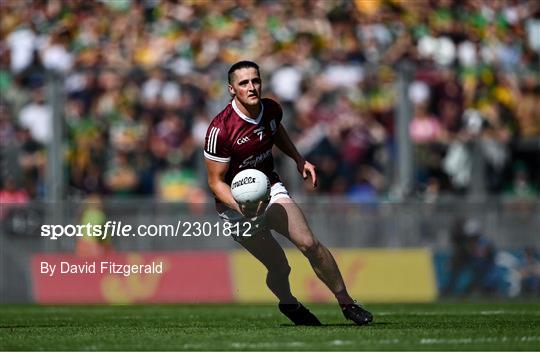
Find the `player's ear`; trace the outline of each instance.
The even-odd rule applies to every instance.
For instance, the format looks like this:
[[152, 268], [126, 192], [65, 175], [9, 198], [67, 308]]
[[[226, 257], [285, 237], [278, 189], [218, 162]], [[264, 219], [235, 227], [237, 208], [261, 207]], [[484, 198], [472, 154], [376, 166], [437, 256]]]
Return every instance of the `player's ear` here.
[[229, 93], [233, 96], [235, 95], [235, 91], [232, 85], [230, 83], [228, 86]]

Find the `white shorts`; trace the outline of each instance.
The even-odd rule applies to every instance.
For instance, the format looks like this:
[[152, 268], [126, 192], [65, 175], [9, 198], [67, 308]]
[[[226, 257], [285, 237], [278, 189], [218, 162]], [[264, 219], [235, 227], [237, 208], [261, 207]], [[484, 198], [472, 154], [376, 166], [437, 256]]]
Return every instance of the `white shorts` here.
[[290, 198], [289, 194], [283, 183], [279, 182], [277, 182], [271, 186], [270, 195], [270, 199], [269, 204], [268, 206], [273, 203], [280, 199], [285, 198]]
[[[265, 220], [264, 214], [258, 218], [256, 222], [249, 225], [251, 231], [246, 231], [247, 224], [246, 219], [243, 215], [233, 209], [227, 208], [227, 210], [218, 214], [222, 221], [229, 222], [235, 224], [240, 223], [240, 233], [243, 234], [244, 233], [254, 235], [252, 231], [256, 231], [258, 233], [266, 229]], [[290, 198], [289, 194], [285, 186], [281, 182], [277, 182], [271, 186], [270, 195], [270, 199], [265, 211], [275, 202], [280, 199], [286, 198]], [[237, 241], [242, 241], [241, 236], [238, 236], [238, 234], [233, 234], [233, 238]]]

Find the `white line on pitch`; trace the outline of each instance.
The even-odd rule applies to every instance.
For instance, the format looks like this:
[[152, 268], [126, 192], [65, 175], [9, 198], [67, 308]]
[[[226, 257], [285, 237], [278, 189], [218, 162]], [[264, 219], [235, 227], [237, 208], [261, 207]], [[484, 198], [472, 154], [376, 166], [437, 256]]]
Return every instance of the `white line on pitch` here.
[[511, 342], [520, 341], [525, 342], [540, 341], [540, 336], [532, 336], [510, 337], [503, 336], [501, 337], [478, 337], [474, 338], [470, 337], [462, 338], [448, 338], [450, 339], [442, 338], [420, 338], [420, 344], [462, 344], [483, 343], [487, 343], [504, 342], [513, 341]]
[[445, 315], [503, 315], [501, 314], [519, 315], [525, 314], [532, 315], [540, 315], [540, 311], [538, 312], [522, 311], [500, 310], [487, 310], [485, 311], [418, 311], [414, 312], [406, 311], [375, 312], [375, 314], [378, 316], [408, 315], [426, 316]]

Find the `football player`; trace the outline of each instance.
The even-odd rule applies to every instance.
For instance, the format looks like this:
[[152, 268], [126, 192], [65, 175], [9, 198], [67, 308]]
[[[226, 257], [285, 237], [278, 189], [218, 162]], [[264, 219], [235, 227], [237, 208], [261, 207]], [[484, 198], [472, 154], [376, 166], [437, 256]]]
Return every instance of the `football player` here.
[[318, 277], [331, 291], [335, 296], [345, 317], [359, 325], [369, 324], [373, 319], [372, 315], [354, 301], [348, 293], [340, 271], [330, 251], [314, 236], [301, 210], [289, 195], [286, 188], [274, 170], [272, 151], [274, 145], [295, 161], [299, 173], [305, 179], [310, 179], [313, 187], [317, 186], [317, 175], [315, 166], [303, 158], [299, 153], [281, 123], [282, 117], [282, 110], [279, 104], [273, 100], [261, 96], [262, 83], [258, 65], [250, 61], [241, 61], [232, 65], [228, 73], [228, 88], [233, 100], [212, 121], [207, 131], [204, 153], [208, 176], [208, 182], [216, 200], [216, 208], [222, 219], [232, 222], [245, 220], [242, 208], [233, 198], [230, 188], [231, 181], [236, 174], [246, 168], [258, 169], [268, 176], [271, 186], [270, 199], [264, 217], [258, 217], [254, 225], [258, 231], [250, 237], [242, 237], [238, 234], [234, 238], [268, 269], [266, 280], [267, 286], [278, 298], [280, 311], [297, 325], [321, 325], [320, 321], [294, 297], [291, 291], [289, 281], [290, 266], [281, 247], [271, 234], [270, 228], [286, 237], [306, 256]]

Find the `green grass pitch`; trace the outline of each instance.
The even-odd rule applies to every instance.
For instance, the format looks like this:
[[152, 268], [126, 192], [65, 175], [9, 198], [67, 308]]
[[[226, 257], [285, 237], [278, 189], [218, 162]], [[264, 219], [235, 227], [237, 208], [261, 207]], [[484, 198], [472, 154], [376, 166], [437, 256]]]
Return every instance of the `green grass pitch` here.
[[278, 311], [276, 305], [190, 305], [72, 306], [0, 305], [0, 350], [109, 351], [121, 350], [184, 351], [216, 350], [251, 351], [314, 351], [402, 350], [429, 351], [454, 350], [464, 351], [477, 350], [540, 350], [540, 302], [444, 302], [428, 304], [376, 304], [366, 306], [375, 314], [375, 323], [366, 327], [358, 327], [345, 320], [336, 305], [311, 305], [307, 306], [324, 322], [324, 327], [294, 327]]

